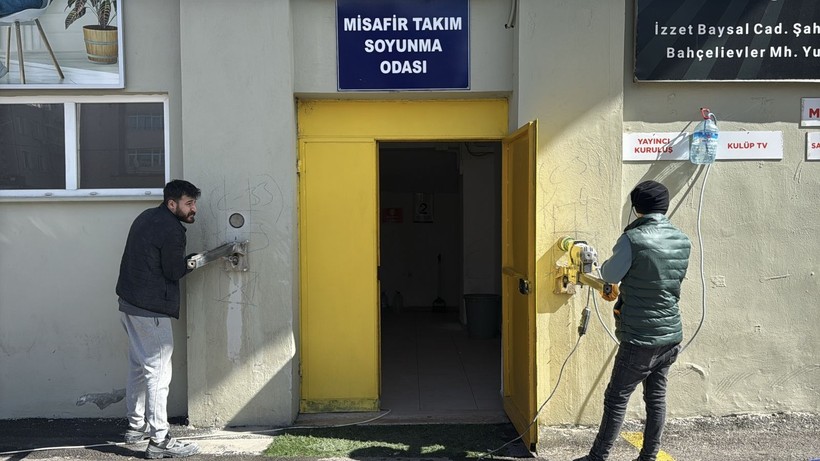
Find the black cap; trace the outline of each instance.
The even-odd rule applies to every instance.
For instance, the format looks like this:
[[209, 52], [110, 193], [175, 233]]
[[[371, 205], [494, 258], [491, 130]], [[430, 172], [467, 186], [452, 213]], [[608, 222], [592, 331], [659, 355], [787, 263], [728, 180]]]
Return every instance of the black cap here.
[[665, 214], [669, 206], [669, 191], [664, 185], [655, 181], [649, 180], [637, 185], [630, 194], [630, 198], [635, 211], [642, 214], [659, 213]]

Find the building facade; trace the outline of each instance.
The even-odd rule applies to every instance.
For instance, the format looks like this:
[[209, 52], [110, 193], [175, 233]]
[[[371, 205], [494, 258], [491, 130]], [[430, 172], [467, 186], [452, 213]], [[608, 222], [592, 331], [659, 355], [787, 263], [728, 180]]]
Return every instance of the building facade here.
[[[628, 192], [641, 180], [656, 179], [671, 189], [670, 217], [693, 239], [693, 253], [681, 301], [687, 340], [703, 325], [672, 371], [668, 413], [674, 417], [786, 411], [817, 412], [820, 347], [812, 334], [820, 325], [812, 300], [817, 288], [814, 230], [820, 223], [812, 205], [820, 196], [820, 164], [810, 159], [812, 125], [801, 118], [801, 106], [818, 91], [811, 78], [655, 78], [635, 52], [640, 1], [468, 0], [468, 32], [467, 88], [353, 89], [341, 87], [337, 22], [340, 7], [357, 3], [327, 0], [129, 0], [120, 2], [123, 88], [14, 85], [16, 67], [0, 81], [0, 98], [7, 127], [28, 123], [58, 131], [56, 135], [4, 129], [0, 218], [0, 418], [121, 417], [122, 403], [103, 408], [76, 405], [79, 395], [122, 389], [126, 373], [126, 339], [119, 322], [114, 286], [128, 226], [140, 211], [156, 204], [164, 180], [183, 177], [202, 189], [197, 220], [188, 230], [188, 252], [208, 250], [233, 239], [249, 240], [248, 271], [230, 271], [214, 263], [185, 277], [183, 316], [175, 325], [176, 347], [169, 413], [188, 416], [193, 425], [289, 425], [300, 412], [369, 411], [380, 409], [380, 294], [404, 291], [405, 305], [422, 304], [434, 294], [409, 287], [408, 273], [428, 275], [420, 285], [435, 286], [437, 280], [397, 247], [379, 247], [379, 239], [394, 231], [402, 243], [410, 239], [383, 217], [386, 210], [400, 211], [404, 223], [425, 221], [419, 208], [433, 191], [441, 225], [427, 262], [458, 260], [459, 272], [438, 277], [440, 297], [460, 299], [466, 293], [485, 292], [502, 295], [502, 396], [507, 414], [522, 426], [554, 389], [562, 362], [574, 347], [587, 293], [555, 294], [556, 266], [565, 255], [556, 244], [565, 235], [594, 244], [603, 260], [629, 220]], [[541, 425], [597, 422], [616, 346], [594, 318], [551, 401], [537, 417]], [[783, 143], [772, 156], [718, 159], [706, 181], [705, 168], [684, 160], [630, 159], [627, 150], [663, 133], [689, 134], [700, 119], [700, 107], [709, 107], [737, 143], [749, 142], [741, 133], [764, 133], [762, 142]], [[494, 153], [487, 180], [437, 178], [431, 170], [412, 173], [414, 161], [397, 164], [393, 179], [378, 167], [409, 144], [427, 152], [452, 150], [454, 161], [432, 170], [480, 171], [479, 152]], [[41, 155], [42, 143], [11, 141], [11, 132], [58, 140], [57, 152], [80, 139], [59, 166], [60, 155]], [[379, 270], [379, 259], [395, 249], [406, 267]], [[119, 161], [98, 154], [112, 138], [122, 154]], [[811, 66], [816, 57], [797, 48], [793, 60]], [[242, 228], [231, 228], [228, 218], [238, 212], [246, 219]], [[59, 24], [64, 11], [54, 5], [46, 17]], [[401, 185], [413, 173], [428, 185]], [[603, 321], [611, 326], [609, 307], [599, 300]], [[642, 403], [635, 396], [629, 415], [639, 417]], [[498, 251], [474, 256], [487, 241]]]

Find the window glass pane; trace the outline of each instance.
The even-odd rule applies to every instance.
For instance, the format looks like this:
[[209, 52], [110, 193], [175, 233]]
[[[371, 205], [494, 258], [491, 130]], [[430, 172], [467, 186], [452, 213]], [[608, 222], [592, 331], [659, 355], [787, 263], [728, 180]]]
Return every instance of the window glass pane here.
[[62, 189], [66, 188], [65, 177], [65, 145], [64, 108], [62, 104], [2, 104], [0, 108], [0, 190], [19, 189]]
[[80, 104], [78, 113], [79, 135], [79, 164], [80, 170], [79, 187], [83, 189], [124, 188], [162, 188], [165, 183], [165, 150], [164, 109], [162, 103], [96, 103], [92, 104]]

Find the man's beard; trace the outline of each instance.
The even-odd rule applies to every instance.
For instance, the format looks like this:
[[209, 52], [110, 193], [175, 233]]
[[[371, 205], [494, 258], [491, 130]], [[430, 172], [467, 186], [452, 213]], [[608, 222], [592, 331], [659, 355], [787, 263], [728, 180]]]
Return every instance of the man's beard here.
[[178, 220], [179, 220], [186, 223], [194, 223], [195, 221], [195, 212], [191, 212], [187, 214], [183, 214], [178, 210], [174, 213]]

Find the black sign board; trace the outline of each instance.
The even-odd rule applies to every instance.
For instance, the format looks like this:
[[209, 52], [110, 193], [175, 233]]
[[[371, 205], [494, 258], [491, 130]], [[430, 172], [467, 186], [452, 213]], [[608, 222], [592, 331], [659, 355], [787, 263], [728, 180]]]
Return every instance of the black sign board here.
[[636, 0], [635, 43], [635, 79], [641, 81], [820, 80], [820, 0]]

